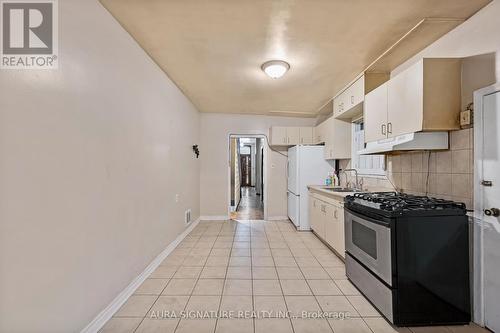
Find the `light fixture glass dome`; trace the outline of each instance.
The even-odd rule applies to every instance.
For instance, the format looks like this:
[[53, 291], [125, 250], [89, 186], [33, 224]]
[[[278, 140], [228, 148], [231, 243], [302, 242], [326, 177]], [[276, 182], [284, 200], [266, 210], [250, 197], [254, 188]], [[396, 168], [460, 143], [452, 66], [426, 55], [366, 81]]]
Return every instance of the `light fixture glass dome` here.
[[264, 72], [270, 77], [274, 79], [276, 79], [281, 77], [289, 70], [290, 66], [287, 62], [280, 60], [274, 60], [266, 62], [261, 66], [261, 67]]

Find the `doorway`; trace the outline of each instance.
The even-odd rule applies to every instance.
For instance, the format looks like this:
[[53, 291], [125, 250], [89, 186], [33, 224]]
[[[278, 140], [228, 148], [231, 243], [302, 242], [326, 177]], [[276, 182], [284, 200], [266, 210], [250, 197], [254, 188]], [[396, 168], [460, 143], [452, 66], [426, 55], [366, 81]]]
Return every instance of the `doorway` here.
[[474, 249], [476, 259], [478, 256], [480, 269], [476, 268], [474, 272], [479, 271], [479, 276], [476, 275], [474, 289], [475, 293], [475, 321], [496, 332], [500, 331], [500, 319], [498, 315], [500, 311], [500, 304], [498, 300], [500, 296], [500, 257], [497, 252], [500, 247], [500, 178], [498, 171], [500, 167], [500, 139], [499, 135], [500, 125], [500, 83], [480, 90], [474, 94], [474, 105], [476, 110], [475, 119], [475, 136], [474, 140], [475, 164], [474, 196], [475, 200], [474, 213], [478, 226], [474, 223], [474, 232], [480, 235], [476, 237]]
[[247, 154], [242, 154], [240, 155], [241, 175], [241, 186], [244, 187], [251, 187], [252, 185], [252, 176], [251, 172], [252, 164], [252, 159], [251, 155]]
[[261, 136], [236, 136], [230, 136], [230, 173], [230, 202], [229, 210], [231, 219], [240, 220], [263, 220], [265, 216], [265, 201], [264, 197], [265, 181], [265, 138]]

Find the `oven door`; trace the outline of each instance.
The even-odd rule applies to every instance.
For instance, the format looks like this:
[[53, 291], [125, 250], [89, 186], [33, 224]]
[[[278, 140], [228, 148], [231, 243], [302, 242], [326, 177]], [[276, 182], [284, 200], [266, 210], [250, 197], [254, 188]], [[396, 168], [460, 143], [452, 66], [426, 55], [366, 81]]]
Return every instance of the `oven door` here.
[[379, 221], [345, 209], [345, 241], [346, 251], [363, 264], [390, 286], [392, 286], [392, 264], [391, 241], [391, 230], [389, 224], [385, 222]]

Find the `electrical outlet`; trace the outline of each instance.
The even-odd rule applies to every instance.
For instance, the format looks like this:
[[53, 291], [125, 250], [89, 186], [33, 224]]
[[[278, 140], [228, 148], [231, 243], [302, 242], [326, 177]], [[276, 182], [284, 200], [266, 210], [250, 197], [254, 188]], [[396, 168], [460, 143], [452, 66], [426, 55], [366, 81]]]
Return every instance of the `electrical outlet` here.
[[460, 112], [460, 124], [462, 128], [471, 126], [473, 121], [473, 114], [471, 110], [468, 110]]
[[186, 225], [190, 223], [191, 223], [191, 209], [189, 209], [185, 211], [185, 223]]
[[175, 202], [178, 203], [179, 201], [179, 194], [176, 194], [175, 197]]

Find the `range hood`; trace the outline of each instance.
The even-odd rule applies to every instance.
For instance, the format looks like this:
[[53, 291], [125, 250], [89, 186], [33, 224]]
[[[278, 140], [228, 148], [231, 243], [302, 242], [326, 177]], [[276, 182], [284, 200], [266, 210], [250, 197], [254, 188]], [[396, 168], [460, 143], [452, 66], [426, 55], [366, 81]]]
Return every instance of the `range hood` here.
[[449, 148], [449, 139], [448, 132], [419, 132], [417, 133], [410, 133], [390, 138], [367, 143], [365, 148], [357, 153], [361, 155], [380, 154], [401, 151], [428, 150], [445, 150]]

